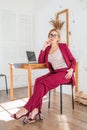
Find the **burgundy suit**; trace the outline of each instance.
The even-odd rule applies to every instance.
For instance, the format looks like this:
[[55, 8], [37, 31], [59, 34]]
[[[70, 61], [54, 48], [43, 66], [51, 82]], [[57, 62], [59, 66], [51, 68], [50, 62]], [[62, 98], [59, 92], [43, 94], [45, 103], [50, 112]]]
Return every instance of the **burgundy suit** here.
[[69, 67], [65, 68], [54, 70], [51, 65], [48, 61], [48, 54], [51, 47], [50, 46], [45, 49], [47, 50], [43, 51], [41, 50], [40, 54], [39, 55], [38, 62], [41, 63], [46, 63], [47, 66], [49, 70], [49, 74], [48, 72], [47, 74], [40, 77], [35, 80], [34, 89], [33, 93], [31, 97], [25, 105], [24, 107], [30, 112], [35, 108], [39, 108], [37, 109], [41, 110], [42, 103], [42, 99], [44, 95], [46, 95], [48, 91], [57, 87], [61, 84], [72, 83], [73, 87], [75, 84], [74, 74], [73, 74], [71, 79], [66, 79], [65, 76], [67, 72], [66, 70], [70, 68], [74, 68], [73, 69], [75, 72], [76, 61], [72, 54], [71, 53], [67, 45], [68, 44], [61, 43], [57, 44], [59, 45], [59, 48], [67, 65]]

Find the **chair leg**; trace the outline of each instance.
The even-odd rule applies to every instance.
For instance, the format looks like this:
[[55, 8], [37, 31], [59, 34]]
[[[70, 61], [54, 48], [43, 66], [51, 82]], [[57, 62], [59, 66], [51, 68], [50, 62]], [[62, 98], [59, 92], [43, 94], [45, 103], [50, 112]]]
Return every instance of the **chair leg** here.
[[51, 91], [49, 91], [49, 99], [48, 104], [48, 108], [50, 108], [50, 99]]
[[8, 94], [7, 82], [7, 78], [5, 74], [4, 77], [5, 75], [5, 79], [6, 89], [6, 93]]
[[62, 115], [62, 85], [60, 85], [60, 112]]
[[73, 86], [71, 86], [72, 88], [72, 107], [74, 111], [74, 97], [73, 90]]

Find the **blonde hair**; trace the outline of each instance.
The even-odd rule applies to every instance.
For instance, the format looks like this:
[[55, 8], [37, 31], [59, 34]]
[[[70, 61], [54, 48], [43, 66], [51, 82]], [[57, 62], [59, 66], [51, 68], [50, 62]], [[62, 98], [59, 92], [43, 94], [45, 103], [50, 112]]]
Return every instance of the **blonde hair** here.
[[64, 23], [64, 21], [60, 21], [58, 18], [58, 15], [55, 15], [55, 20], [51, 19], [51, 21], [50, 22], [53, 27], [54, 28], [49, 31], [48, 36], [49, 38], [49, 35], [52, 33], [50, 32], [56, 31], [58, 35], [59, 41], [61, 40], [61, 36], [60, 31], [61, 30]]

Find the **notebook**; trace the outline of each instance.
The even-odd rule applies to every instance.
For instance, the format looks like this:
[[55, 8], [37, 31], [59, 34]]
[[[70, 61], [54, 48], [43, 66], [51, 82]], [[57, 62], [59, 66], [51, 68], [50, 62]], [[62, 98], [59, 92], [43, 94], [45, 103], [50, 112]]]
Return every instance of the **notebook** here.
[[38, 63], [36, 59], [36, 56], [34, 51], [26, 51], [27, 58], [29, 63]]

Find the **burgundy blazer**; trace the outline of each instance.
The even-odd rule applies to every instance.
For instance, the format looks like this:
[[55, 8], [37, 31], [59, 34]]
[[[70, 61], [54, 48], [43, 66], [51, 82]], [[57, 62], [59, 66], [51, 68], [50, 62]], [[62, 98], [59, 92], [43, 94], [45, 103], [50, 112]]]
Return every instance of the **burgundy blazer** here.
[[[67, 45], [68, 44], [63, 43], [59, 43], [58, 45], [60, 49], [64, 59], [65, 59], [66, 65], [67, 63], [68, 68], [72, 68], [75, 72], [76, 63], [76, 60], [73, 56], [70, 50]], [[48, 61], [48, 54], [51, 47], [51, 46], [48, 47], [44, 50], [46, 51], [42, 51], [41, 49], [38, 60], [39, 63], [46, 63], [46, 64], [50, 71], [51, 73], [53, 70], [53, 69], [51, 65]]]
[[[67, 45], [68, 44], [63, 43], [59, 43], [58, 45], [62, 54], [64, 59], [65, 59], [66, 65], [67, 63], [68, 68], [72, 68], [75, 73], [76, 61], [76, 59], [75, 59]], [[48, 57], [49, 51], [51, 47], [52, 46], [48, 46], [44, 51], [41, 50], [38, 58], [38, 62], [41, 63], [46, 63], [47, 66], [50, 72], [54, 72], [54, 70], [51, 64], [51, 63], [48, 62]], [[72, 76], [72, 82], [71, 80], [73, 87], [75, 85], [75, 81], [74, 74]]]

